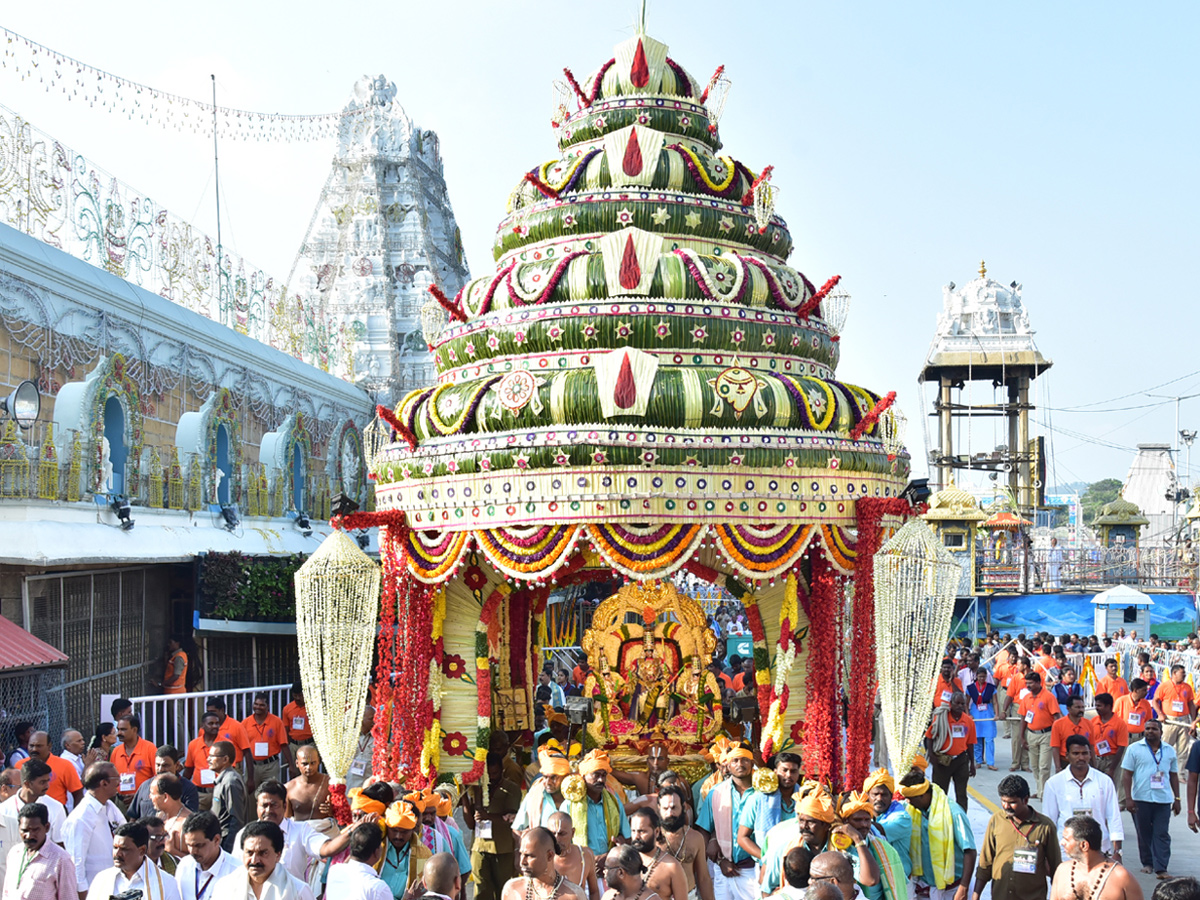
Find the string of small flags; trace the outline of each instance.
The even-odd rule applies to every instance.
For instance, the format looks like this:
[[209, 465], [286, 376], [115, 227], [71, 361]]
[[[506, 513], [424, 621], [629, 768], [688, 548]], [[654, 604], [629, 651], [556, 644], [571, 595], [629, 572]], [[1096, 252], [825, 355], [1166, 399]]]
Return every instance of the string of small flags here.
[[129, 120], [211, 137], [215, 121], [218, 138], [275, 142], [302, 142], [323, 140], [335, 136], [347, 114], [343, 112], [307, 115], [256, 112], [212, 104], [164, 91], [118, 76], [57, 51], [0, 26], [3, 52], [0, 56], [0, 76], [17, 76], [20, 81], [41, 84], [47, 93], [59, 92], [68, 99], [124, 116]]

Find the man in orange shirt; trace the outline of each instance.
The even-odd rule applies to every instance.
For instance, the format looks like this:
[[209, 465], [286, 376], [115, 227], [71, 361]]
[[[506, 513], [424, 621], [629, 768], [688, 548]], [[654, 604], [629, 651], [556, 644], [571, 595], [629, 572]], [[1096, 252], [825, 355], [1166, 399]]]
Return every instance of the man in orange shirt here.
[[1134, 678], [1130, 683], [1130, 693], [1116, 699], [1114, 706], [1114, 713], [1125, 723], [1130, 744], [1134, 743], [1142, 739], [1146, 722], [1152, 718], [1153, 712], [1151, 704], [1146, 698], [1148, 686], [1142, 678]]
[[1009, 738], [1009, 729], [1007, 721], [1002, 718], [1002, 712], [1007, 706], [1007, 690], [1006, 685], [1009, 674], [1014, 670], [1012, 651], [1006, 648], [995, 656], [996, 661], [992, 668], [992, 675], [996, 686], [995, 695], [995, 707], [999, 730], [998, 737]]
[[1085, 708], [1082, 696], [1073, 696], [1068, 707], [1068, 715], [1055, 721], [1052, 727], [1050, 744], [1053, 751], [1054, 769], [1056, 773], [1066, 767], [1066, 739], [1072, 735], [1080, 735], [1091, 741], [1092, 729], [1090, 722], [1084, 717]]
[[[1114, 783], [1120, 785], [1122, 780], [1121, 762], [1129, 741], [1125, 722], [1114, 713], [1114, 699], [1108, 693], [1098, 693], [1094, 699], [1097, 716], [1090, 721], [1092, 729], [1091, 740], [1094, 766], [1112, 779]], [[1118, 802], [1123, 802], [1122, 787], [1118, 786]]]
[[739, 693], [743, 690], [744, 680], [742, 669], [743, 662], [740, 656], [735, 655], [730, 658], [731, 674], [723, 672], [718, 676], [721, 681], [728, 690]]
[[1030, 765], [1037, 782], [1037, 793], [1033, 796], [1040, 797], [1044, 792], [1044, 786], [1051, 774], [1051, 733], [1054, 722], [1060, 715], [1056, 698], [1042, 687], [1041, 677], [1036, 673], [1030, 672], [1025, 678], [1027, 693], [1021, 700], [1018, 709], [1019, 717], [1018, 731], [1021, 746], [1028, 748]]
[[[227, 714], [224, 698], [219, 696], [208, 697], [206, 704], [206, 712], [214, 712], [223, 717], [218, 730], [218, 739], [231, 743], [235, 749], [235, 757], [232, 767], [237, 771], [250, 748], [246, 733], [241, 723]], [[251, 798], [256, 785], [253, 766], [247, 759], [245, 768], [246, 796]]]
[[[961, 691], [954, 691], [947, 707], [935, 709], [932, 723], [926, 734], [926, 748], [933, 763], [933, 781], [946, 793], [952, 780], [955, 786], [955, 800], [965, 811], [967, 807], [967, 781], [976, 775], [974, 747], [976, 740], [976, 731], [973, 718], [967, 713], [968, 702], [966, 697]], [[939, 739], [935, 747], [935, 728]]]
[[241, 762], [243, 755], [249, 748], [249, 743], [241, 723], [228, 715], [225, 701], [223, 697], [216, 696], [206, 699], [206, 712], [215, 712], [223, 718], [218, 731], [220, 740], [228, 741], [234, 745], [235, 751], [235, 765]]
[[20, 769], [28, 758], [38, 758], [49, 765], [52, 773], [49, 785], [46, 793], [67, 807], [69, 794], [75, 804], [81, 802], [83, 795], [83, 786], [78, 773], [73, 764], [51, 753], [49, 735], [42, 730], [30, 735], [28, 744], [29, 756], [17, 762], [15, 768]]
[[241, 723], [250, 743], [249, 754], [252, 761], [254, 783], [260, 784], [269, 779], [280, 780], [280, 756], [290, 771], [293, 766], [283, 720], [269, 713], [267, 693], [259, 692], [254, 695], [252, 707], [253, 713]]
[[1179, 758], [1186, 760], [1195, 728], [1194, 723], [1197, 709], [1192, 688], [1185, 682], [1186, 672], [1184, 666], [1175, 663], [1170, 670], [1170, 678], [1161, 683], [1151, 704], [1157, 716], [1163, 723], [1163, 740], [1174, 748]]
[[1119, 668], [1118, 661], [1114, 658], [1108, 658], [1105, 663], [1107, 676], [1098, 680], [1095, 691], [1097, 693], [1109, 693], [1114, 699], [1130, 692], [1128, 684], [1119, 674]]
[[190, 779], [199, 791], [200, 811], [210, 811], [212, 804], [212, 790], [215, 783], [215, 773], [209, 769], [208, 758], [211, 747], [220, 739], [219, 730], [222, 723], [220, 714], [214, 711], [206, 712], [202, 720], [202, 730], [200, 735], [189, 743], [184, 762], [182, 777]]
[[300, 747], [313, 744], [313, 739], [304, 697], [303, 686], [300, 681], [296, 681], [291, 688], [291, 701], [282, 710], [281, 716], [288, 735], [289, 755], [291, 761], [289, 771], [292, 779], [300, 776], [296, 764]]
[[111, 752], [109, 761], [116, 767], [119, 777], [119, 792], [114, 801], [124, 813], [128, 814], [129, 806], [138, 788], [156, 773], [156, 746], [140, 736], [140, 717], [130, 713], [120, 719], [117, 724], [118, 742]]
[[[1005, 719], [1019, 717], [1017, 711], [1021, 698], [1027, 693], [1026, 678], [1030, 671], [1028, 659], [1020, 658], [1010, 667], [1006, 685], [1007, 696], [1004, 713]], [[1012, 765], [1009, 771], [1029, 770], [1028, 749], [1021, 743], [1021, 729], [1017, 721], [1009, 722], [1011, 739], [1011, 755]]]
[[953, 661], [948, 659], [943, 659], [938, 677], [935, 683], [932, 706], [935, 708], [950, 704], [953, 694], [959, 690], [955, 677], [955, 669]]

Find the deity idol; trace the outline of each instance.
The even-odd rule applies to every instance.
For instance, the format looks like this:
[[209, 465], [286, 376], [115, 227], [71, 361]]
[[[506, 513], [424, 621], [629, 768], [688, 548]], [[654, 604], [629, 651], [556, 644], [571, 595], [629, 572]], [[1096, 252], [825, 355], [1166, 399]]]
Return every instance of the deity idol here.
[[670, 721], [670, 727], [675, 730], [694, 734], [699, 738], [703, 737], [706, 723], [712, 723], [714, 698], [719, 697], [719, 693], [714, 676], [703, 668], [700, 655], [693, 655], [687, 676], [681, 679], [675, 695], [676, 703], [676, 716]]
[[622, 734], [630, 730], [631, 725], [626, 718], [620, 702], [621, 697], [626, 693], [627, 685], [622, 676], [611, 670], [605, 651], [599, 650], [599, 671], [589, 674], [585, 682], [584, 690], [585, 696], [593, 696], [600, 710], [606, 735]]
[[646, 625], [643, 638], [643, 653], [636, 663], [630, 683], [629, 717], [643, 727], [657, 722], [666, 722], [669, 712], [671, 680], [668, 676], [664, 662], [656, 650], [653, 638], [653, 621]]

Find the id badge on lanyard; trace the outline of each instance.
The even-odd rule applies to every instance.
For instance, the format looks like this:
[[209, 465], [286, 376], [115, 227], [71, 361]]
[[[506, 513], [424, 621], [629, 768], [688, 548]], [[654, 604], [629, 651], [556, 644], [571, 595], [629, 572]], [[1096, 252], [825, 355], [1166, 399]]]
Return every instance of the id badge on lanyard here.
[[1036, 874], [1037, 868], [1037, 849], [1027, 848], [1014, 849], [1014, 854], [1013, 871], [1017, 873], [1026, 874]]

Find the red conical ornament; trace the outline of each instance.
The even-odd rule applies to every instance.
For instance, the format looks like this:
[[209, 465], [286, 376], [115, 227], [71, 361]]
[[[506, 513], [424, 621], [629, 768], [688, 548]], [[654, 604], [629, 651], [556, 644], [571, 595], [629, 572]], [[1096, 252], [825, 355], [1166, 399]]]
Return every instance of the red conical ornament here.
[[632, 177], [637, 176], [643, 169], [643, 159], [635, 128], [632, 128], [623, 159], [623, 170], [626, 175]]
[[630, 78], [633, 85], [637, 88], [643, 88], [647, 86], [649, 82], [649, 69], [642, 41], [639, 37], [636, 51], [633, 60], [630, 72]]
[[635, 405], [637, 398], [637, 391], [628, 352], [624, 355], [614, 390], [614, 404], [621, 409], [630, 409]]
[[631, 235], [629, 235], [623, 255], [619, 272], [619, 284], [627, 290], [635, 290], [641, 282], [641, 271], [635, 247]]

